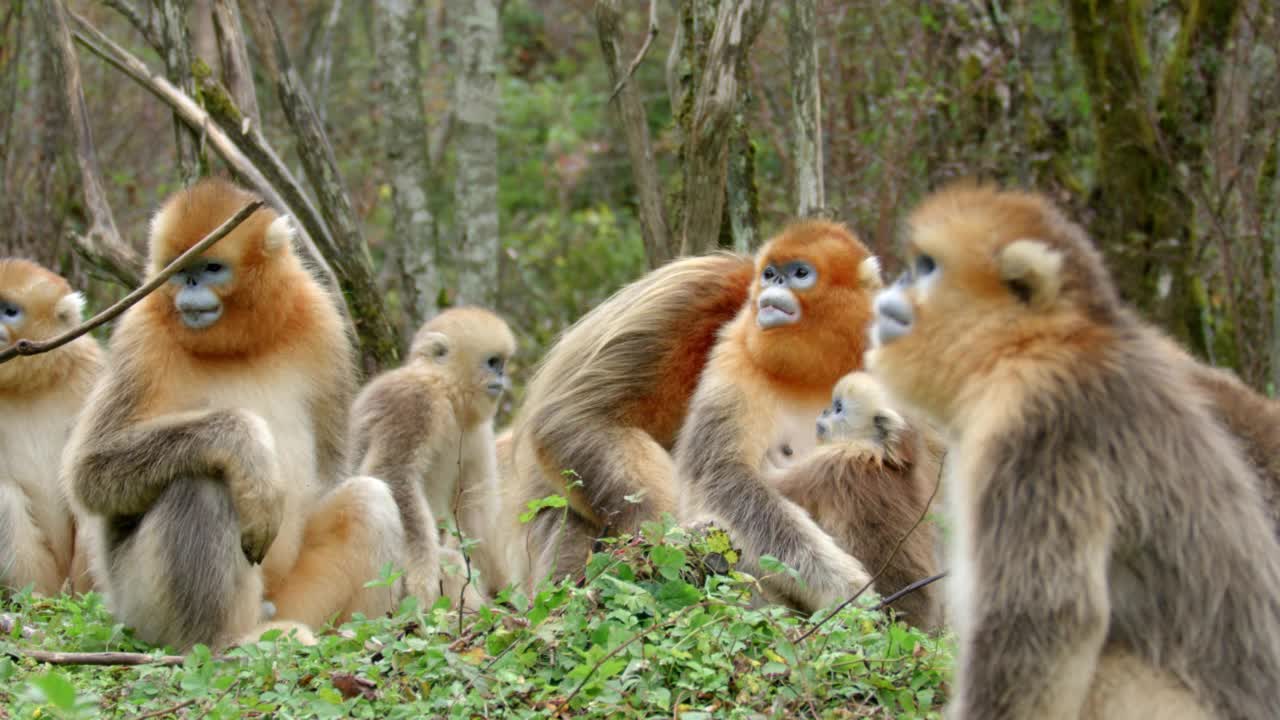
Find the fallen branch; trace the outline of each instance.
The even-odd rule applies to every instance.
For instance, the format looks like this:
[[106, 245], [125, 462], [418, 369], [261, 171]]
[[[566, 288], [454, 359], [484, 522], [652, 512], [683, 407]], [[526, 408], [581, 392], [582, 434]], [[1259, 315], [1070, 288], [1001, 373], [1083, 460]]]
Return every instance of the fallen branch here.
[[625, 73], [618, 79], [614, 88], [609, 97], [609, 103], [614, 100], [634, 74], [648, 52], [653, 41], [658, 35], [660, 30], [658, 21], [657, 6], [656, 0], [650, 0], [649, 9], [648, 31], [645, 39], [635, 58], [630, 63]]
[[123, 652], [56, 652], [36, 650], [14, 650], [10, 653], [46, 664], [57, 665], [101, 666], [136, 666], [145, 665], [180, 666], [185, 662], [185, 656], [163, 655]]
[[189, 261], [204, 252], [231, 232], [252, 214], [265, 205], [264, 201], [256, 200], [248, 204], [204, 238], [181, 255], [143, 285], [109, 308], [76, 327], [52, 339], [40, 341], [23, 339], [0, 353], [0, 365], [18, 356], [29, 356], [51, 351], [74, 340], [117, 317], [162, 285], [173, 275], [187, 265]]

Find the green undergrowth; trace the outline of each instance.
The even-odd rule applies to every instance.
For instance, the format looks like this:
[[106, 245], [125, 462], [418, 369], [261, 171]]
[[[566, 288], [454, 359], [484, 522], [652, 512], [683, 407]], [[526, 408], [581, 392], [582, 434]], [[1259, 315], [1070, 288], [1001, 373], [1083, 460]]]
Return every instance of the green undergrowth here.
[[670, 524], [654, 524], [637, 537], [604, 544], [592, 556], [585, 580], [548, 587], [531, 598], [508, 590], [493, 605], [458, 617], [444, 601], [427, 609], [408, 598], [393, 617], [357, 620], [322, 634], [316, 646], [306, 647], [273, 632], [256, 645], [234, 648], [219, 658], [200, 645], [177, 666], [70, 666], [39, 663], [29, 651], [98, 652], [155, 652], [112, 621], [99, 596], [43, 598], [21, 593], [2, 596], [5, 613], [16, 624], [0, 643], [0, 717], [374, 717], [378, 718], [677, 717], [687, 720], [714, 717], [937, 717], [945, 697], [952, 653], [950, 638], [932, 638], [869, 608], [874, 598], [861, 598], [805, 636], [827, 613], [808, 618], [775, 606], [753, 607], [754, 580], [731, 569], [735, 555], [722, 531], [695, 537]]

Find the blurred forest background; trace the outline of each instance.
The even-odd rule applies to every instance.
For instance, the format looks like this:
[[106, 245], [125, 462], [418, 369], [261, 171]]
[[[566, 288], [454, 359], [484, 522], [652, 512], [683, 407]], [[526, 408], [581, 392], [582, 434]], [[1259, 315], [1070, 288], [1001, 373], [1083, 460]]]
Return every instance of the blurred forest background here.
[[796, 215], [822, 214], [848, 223], [896, 275], [898, 223], [916, 199], [950, 178], [975, 176], [1050, 193], [1092, 232], [1129, 301], [1204, 358], [1233, 368], [1255, 387], [1272, 393], [1280, 382], [1280, 6], [1269, 0], [428, 0], [8, 0], [0, 10], [0, 253], [28, 256], [66, 274], [100, 309], [141, 278], [147, 219], [163, 196], [203, 173], [230, 174], [296, 215], [314, 268], [345, 293], [369, 371], [394, 364], [416, 324], [444, 304], [475, 301], [499, 310], [522, 338], [520, 365], [535, 363], [555, 334], [623, 284], [675, 255], [723, 246], [750, 250]]

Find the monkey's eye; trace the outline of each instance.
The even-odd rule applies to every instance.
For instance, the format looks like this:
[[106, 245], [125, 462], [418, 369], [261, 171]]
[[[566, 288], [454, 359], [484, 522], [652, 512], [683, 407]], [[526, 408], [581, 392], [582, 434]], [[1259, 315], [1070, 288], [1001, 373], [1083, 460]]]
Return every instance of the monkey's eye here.
[[220, 263], [216, 262], [211, 262], [206, 264], [205, 270], [210, 273], [219, 273], [224, 269], [224, 265]]
[[932, 273], [936, 268], [936, 264], [933, 258], [928, 255], [921, 255], [916, 258], [914, 265], [914, 274], [917, 276], [926, 276]]
[[844, 412], [844, 408], [842, 400], [836, 400], [832, 406], [833, 411], [838, 414]]
[[489, 368], [495, 371], [501, 371], [504, 366], [504, 361], [502, 357], [498, 355], [493, 355], [487, 359], [486, 363]]
[[763, 270], [762, 277], [764, 281], [768, 282], [772, 282], [777, 276], [777, 272], [772, 266], [768, 266]]
[[21, 310], [17, 305], [6, 303], [0, 303], [4, 317], [11, 319], [15, 319], [21, 315]]

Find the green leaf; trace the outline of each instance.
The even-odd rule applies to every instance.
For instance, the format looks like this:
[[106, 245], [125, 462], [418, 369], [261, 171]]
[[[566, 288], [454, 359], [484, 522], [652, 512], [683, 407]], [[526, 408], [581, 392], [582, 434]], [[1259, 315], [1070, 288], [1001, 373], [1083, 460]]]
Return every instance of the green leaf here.
[[67, 711], [73, 710], [76, 706], [76, 699], [77, 695], [75, 687], [64, 677], [56, 671], [33, 679], [30, 683], [35, 686], [43, 696], [44, 700], [58, 708]]

